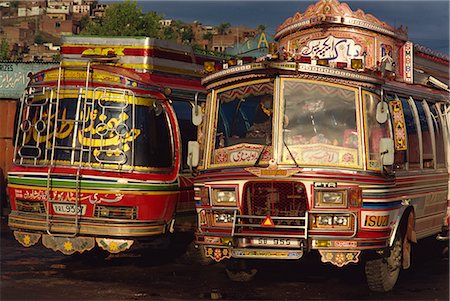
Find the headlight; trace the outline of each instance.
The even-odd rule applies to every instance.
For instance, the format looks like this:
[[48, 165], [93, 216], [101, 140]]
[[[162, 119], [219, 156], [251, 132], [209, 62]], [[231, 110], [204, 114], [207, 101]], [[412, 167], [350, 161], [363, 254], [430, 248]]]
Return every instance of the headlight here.
[[236, 190], [233, 186], [233, 188], [213, 188], [212, 191], [212, 201], [213, 205], [220, 206], [235, 206], [237, 202], [236, 194]]
[[226, 223], [224, 224], [232, 223], [233, 221], [233, 215], [229, 213], [215, 213], [215, 223]]
[[347, 214], [316, 214], [313, 219], [312, 229], [313, 228], [325, 228], [346, 229], [351, 229], [352, 225], [352, 216]]
[[347, 191], [345, 190], [316, 190], [315, 193], [315, 207], [330, 207], [334, 208], [339, 207], [347, 207]]

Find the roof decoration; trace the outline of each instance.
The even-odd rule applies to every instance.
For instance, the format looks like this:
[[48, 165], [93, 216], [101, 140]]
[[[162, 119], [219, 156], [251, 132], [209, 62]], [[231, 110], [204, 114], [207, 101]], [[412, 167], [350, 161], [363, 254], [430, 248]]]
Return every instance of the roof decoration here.
[[349, 25], [363, 28], [398, 38], [402, 40], [407, 40], [407, 28], [402, 26], [396, 29], [378, 19], [371, 14], [367, 14], [361, 10], [353, 11], [347, 4], [338, 2], [337, 0], [322, 0], [309, 6], [304, 13], [298, 12], [292, 17], [287, 19], [281, 26], [279, 26], [275, 35], [275, 39], [279, 39], [293, 32], [314, 26], [321, 23], [329, 23]]
[[414, 46], [415, 54], [418, 55], [423, 54], [424, 56], [425, 57], [437, 62], [449, 65], [450, 60], [450, 56], [446, 54], [441, 53], [434, 50], [418, 44], [414, 44]]

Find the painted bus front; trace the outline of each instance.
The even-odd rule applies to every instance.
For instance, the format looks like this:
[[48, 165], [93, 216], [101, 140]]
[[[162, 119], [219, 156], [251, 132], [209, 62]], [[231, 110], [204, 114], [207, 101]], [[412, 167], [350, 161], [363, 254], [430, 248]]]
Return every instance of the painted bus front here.
[[193, 231], [195, 224], [195, 213], [191, 175], [185, 162], [187, 140], [196, 139], [198, 129], [190, 122], [194, 99], [199, 99], [204, 89], [200, 84], [205, 56], [194, 54], [190, 47], [148, 38], [98, 37], [65, 37], [61, 52], [63, 59], [60, 66], [42, 71], [33, 75], [21, 101], [17, 117], [14, 165], [8, 176], [8, 190], [11, 206], [9, 225], [18, 241], [27, 248], [41, 241], [45, 247], [67, 254], [81, 253], [92, 249], [96, 246], [111, 253], [117, 253], [128, 249], [136, 242], [145, 241], [177, 230]]
[[198, 218], [196, 245], [212, 260], [225, 262], [227, 274], [232, 280], [245, 281], [252, 279], [257, 271], [252, 263], [257, 259], [299, 260], [311, 252], [319, 252], [322, 261], [340, 267], [353, 263], [363, 262], [369, 288], [376, 291], [389, 291], [396, 284], [400, 269], [409, 267], [411, 262], [411, 244], [423, 238], [438, 235], [442, 238], [448, 218], [449, 182], [449, 130], [448, 57], [431, 52], [409, 42], [403, 28], [396, 29], [361, 11], [354, 12], [347, 5], [334, 1], [322, 0], [285, 21], [274, 34], [278, 43], [271, 54], [252, 63], [230, 67], [207, 76], [202, 80], [209, 92], [199, 141], [190, 143], [191, 164], [199, 169], [194, 186]]

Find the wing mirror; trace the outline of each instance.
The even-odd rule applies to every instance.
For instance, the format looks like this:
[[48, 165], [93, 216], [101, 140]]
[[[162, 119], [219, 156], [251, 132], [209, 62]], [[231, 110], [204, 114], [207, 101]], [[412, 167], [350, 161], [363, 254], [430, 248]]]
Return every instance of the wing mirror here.
[[196, 141], [188, 141], [188, 146], [187, 163], [188, 165], [191, 169], [197, 167], [199, 163], [200, 150], [200, 146], [198, 142]]
[[194, 102], [194, 106], [192, 109], [192, 123], [196, 126], [200, 125], [202, 122], [202, 117], [203, 119], [202, 112], [200, 105], [198, 105], [198, 98], [199, 94], [198, 91], [195, 95]]
[[394, 140], [390, 138], [381, 138], [380, 141], [380, 155], [382, 166], [390, 166], [394, 164]]
[[389, 109], [387, 103], [383, 101], [381, 101], [377, 104], [376, 111], [376, 119], [378, 123], [382, 124], [386, 122], [388, 118]]

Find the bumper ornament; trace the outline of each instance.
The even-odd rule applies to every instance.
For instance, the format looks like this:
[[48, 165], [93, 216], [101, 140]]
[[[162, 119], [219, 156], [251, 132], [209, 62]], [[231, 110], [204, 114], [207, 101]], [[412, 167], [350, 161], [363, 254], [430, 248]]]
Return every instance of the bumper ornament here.
[[356, 263], [359, 261], [359, 256], [361, 252], [362, 251], [353, 251], [333, 250], [318, 250], [321, 255], [321, 261], [325, 263], [329, 262], [330, 263], [339, 267], [341, 267], [351, 262]]
[[84, 251], [88, 251], [92, 249], [95, 245], [94, 238], [90, 237], [68, 237], [45, 235], [45, 233], [42, 237], [42, 242], [44, 246], [55, 251], [58, 251], [66, 255], [70, 255], [76, 252], [83, 253]]
[[114, 254], [124, 251], [128, 249], [133, 245], [134, 241], [132, 240], [122, 240], [114, 239], [100, 238], [96, 238], [97, 245], [104, 250]]
[[219, 262], [224, 259], [227, 258], [231, 258], [231, 253], [229, 249], [230, 248], [219, 248], [205, 247], [205, 255], [208, 257], [213, 259], [214, 261]]
[[28, 233], [24, 232], [14, 231], [14, 236], [17, 241], [22, 245], [25, 247], [29, 247], [34, 245], [38, 242], [41, 237], [41, 234]]

